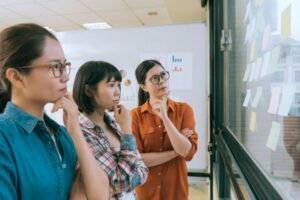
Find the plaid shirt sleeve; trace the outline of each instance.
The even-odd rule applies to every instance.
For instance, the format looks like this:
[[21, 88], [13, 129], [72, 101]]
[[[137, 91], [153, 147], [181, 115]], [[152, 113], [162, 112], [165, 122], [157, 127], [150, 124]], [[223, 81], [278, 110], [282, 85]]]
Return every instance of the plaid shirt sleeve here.
[[142, 184], [146, 181], [148, 174], [148, 170], [143, 161], [136, 147], [134, 135], [124, 134], [121, 135], [121, 148], [119, 152], [114, 152], [109, 148], [105, 148], [102, 140], [92, 134], [89, 130], [83, 129], [84, 135], [94, 156], [98, 162], [100, 167], [106, 172], [109, 178], [110, 182], [115, 194], [120, 193], [125, 191], [128, 192], [134, 190], [135, 187]]

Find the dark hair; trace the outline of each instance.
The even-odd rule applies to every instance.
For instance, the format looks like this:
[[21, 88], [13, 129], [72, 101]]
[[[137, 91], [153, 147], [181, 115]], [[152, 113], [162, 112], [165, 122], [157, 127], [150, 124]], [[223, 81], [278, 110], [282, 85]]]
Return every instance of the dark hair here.
[[[109, 63], [102, 61], [90, 61], [83, 64], [79, 69], [76, 75], [73, 87], [73, 97], [78, 106], [80, 112], [84, 112], [88, 114], [93, 113], [97, 106], [95, 100], [93, 93], [98, 89], [97, 88], [99, 82], [105, 79], [108, 83], [113, 77], [117, 81], [122, 81], [121, 75], [119, 71], [116, 67]], [[86, 92], [86, 86], [93, 90], [92, 93]]]
[[[146, 60], [139, 64], [135, 71], [135, 74], [138, 84], [145, 84], [146, 76], [148, 71], [154, 67], [156, 65], [158, 65], [164, 68], [160, 62], [156, 60]], [[144, 104], [149, 98], [149, 93], [144, 91], [141, 87], [139, 87], [138, 94], [138, 104], [139, 106]]]
[[12, 68], [18, 69], [21, 73], [26, 74], [30, 73], [30, 69], [20, 68], [21, 67], [30, 64], [34, 60], [42, 55], [45, 42], [47, 37], [57, 40], [55, 36], [50, 32], [46, 29], [36, 24], [32, 24], [18, 24], [7, 28], [1, 31], [0, 36], [0, 113], [2, 113], [7, 103], [11, 98], [11, 83], [7, 80], [6, 75], [7, 69]]

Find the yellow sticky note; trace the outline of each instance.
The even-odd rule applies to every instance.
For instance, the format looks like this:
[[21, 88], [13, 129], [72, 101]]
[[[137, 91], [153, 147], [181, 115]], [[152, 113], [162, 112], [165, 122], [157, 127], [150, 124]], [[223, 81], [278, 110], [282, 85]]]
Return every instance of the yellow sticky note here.
[[291, 5], [290, 5], [282, 12], [281, 17], [281, 40], [284, 40], [291, 36]]
[[255, 6], [257, 6], [261, 4], [261, 0], [256, 0], [255, 2]]
[[251, 112], [250, 125], [250, 131], [254, 132], [255, 130], [256, 132], [256, 112]]
[[256, 53], [256, 42], [253, 42], [251, 45], [250, 60], [251, 61], [253, 61], [255, 59]]

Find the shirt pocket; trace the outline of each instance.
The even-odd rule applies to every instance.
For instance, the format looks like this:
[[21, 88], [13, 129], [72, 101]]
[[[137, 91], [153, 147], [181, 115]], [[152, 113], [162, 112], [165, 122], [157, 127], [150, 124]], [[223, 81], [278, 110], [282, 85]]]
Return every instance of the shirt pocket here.
[[158, 130], [153, 127], [147, 127], [141, 132], [141, 136], [144, 144], [144, 148], [145, 152], [158, 152], [162, 145], [160, 138], [162, 136], [162, 132]]

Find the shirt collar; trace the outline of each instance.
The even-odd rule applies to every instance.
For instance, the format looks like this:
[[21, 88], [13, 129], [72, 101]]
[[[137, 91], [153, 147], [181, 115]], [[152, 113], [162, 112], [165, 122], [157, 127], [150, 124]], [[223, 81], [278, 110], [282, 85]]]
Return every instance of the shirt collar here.
[[80, 113], [79, 118], [79, 123], [86, 128], [91, 129], [92, 129], [97, 125], [82, 113]]
[[44, 118], [45, 122], [26, 112], [14, 104], [10, 102], [8, 102], [5, 109], [3, 113], [7, 115], [8, 116], [26, 130], [27, 133], [31, 133], [38, 124], [44, 124], [46, 122], [55, 133], [59, 133], [60, 135], [60, 125], [58, 124], [48, 116], [49, 115], [44, 114]]
[[[149, 100], [145, 102], [141, 107], [141, 111], [142, 113], [148, 111], [146, 112], [153, 113], [152, 110], [152, 108], [149, 102]], [[170, 109], [172, 111], [176, 110], [175, 109], [175, 102], [169, 98], [168, 97], [167, 103], [168, 109]]]
[[[86, 116], [82, 113], [80, 113], [79, 118], [79, 123], [84, 127], [88, 129], [94, 129], [96, 125], [97, 126], [103, 131], [103, 129], [101, 127], [97, 125]], [[120, 135], [119, 127], [115, 120], [109, 114], [105, 112], [104, 115], [104, 122], [108, 125], [116, 132]]]

